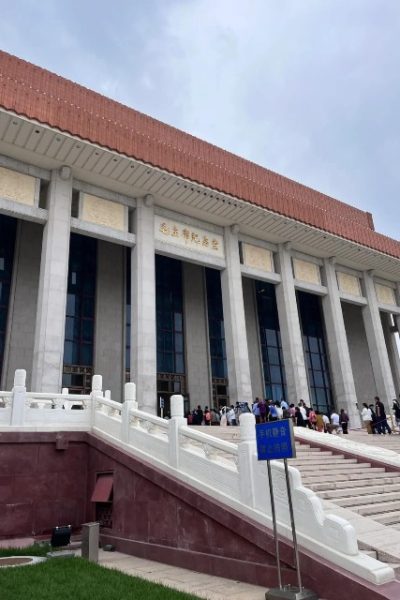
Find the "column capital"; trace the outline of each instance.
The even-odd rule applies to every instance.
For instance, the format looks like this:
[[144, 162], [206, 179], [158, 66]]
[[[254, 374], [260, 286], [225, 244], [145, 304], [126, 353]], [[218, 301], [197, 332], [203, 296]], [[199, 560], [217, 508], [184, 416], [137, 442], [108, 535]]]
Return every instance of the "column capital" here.
[[240, 232], [240, 228], [238, 224], [233, 224], [230, 229], [232, 233], [236, 235]]
[[150, 207], [154, 206], [154, 197], [152, 194], [148, 194], [143, 197], [143, 202], [146, 207]]
[[70, 179], [72, 175], [72, 171], [70, 167], [66, 165], [64, 165], [59, 168], [58, 173], [61, 179], [65, 181], [69, 180]]
[[336, 256], [332, 256], [325, 259], [327, 263], [333, 266], [335, 266], [337, 262], [337, 258]]
[[289, 253], [292, 249], [292, 243], [289, 241], [288, 241], [280, 244], [280, 247], [284, 250], [288, 251]]

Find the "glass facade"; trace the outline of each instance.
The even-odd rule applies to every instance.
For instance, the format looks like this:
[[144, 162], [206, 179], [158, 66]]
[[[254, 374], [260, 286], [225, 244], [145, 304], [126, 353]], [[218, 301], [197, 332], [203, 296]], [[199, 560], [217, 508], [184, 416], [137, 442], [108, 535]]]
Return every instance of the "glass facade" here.
[[97, 261], [97, 243], [95, 239], [71, 233], [69, 263], [67, 301], [65, 330], [64, 355], [63, 386], [78, 391], [90, 392], [90, 379], [93, 372], [93, 361], [95, 310], [96, 277]]
[[283, 361], [280, 330], [274, 285], [266, 282], [256, 281], [255, 286], [261, 350], [264, 377], [265, 391], [265, 398], [280, 401], [286, 398], [286, 390], [285, 371]]
[[2, 370], [5, 348], [7, 321], [13, 266], [16, 231], [16, 227], [17, 223], [16, 219], [6, 216], [0, 214], [0, 379], [1, 381]]
[[227, 378], [227, 367], [223, 310], [220, 272], [214, 269], [205, 268], [208, 320], [210, 352], [211, 368], [212, 378]]
[[228, 405], [229, 401], [228, 380], [225, 335], [220, 272], [217, 269], [205, 268], [206, 295], [207, 303], [209, 344], [212, 384], [213, 406], [218, 407]]
[[182, 267], [181, 262], [167, 257], [156, 255], [156, 310], [157, 332], [157, 371], [160, 373], [185, 374], [184, 349], [183, 312], [183, 300]]
[[303, 337], [303, 344], [310, 391], [310, 398], [313, 408], [325, 413], [329, 412], [333, 406], [328, 361], [325, 341], [324, 328], [321, 306], [321, 300], [318, 296], [304, 292], [297, 292], [297, 298], [300, 320]]

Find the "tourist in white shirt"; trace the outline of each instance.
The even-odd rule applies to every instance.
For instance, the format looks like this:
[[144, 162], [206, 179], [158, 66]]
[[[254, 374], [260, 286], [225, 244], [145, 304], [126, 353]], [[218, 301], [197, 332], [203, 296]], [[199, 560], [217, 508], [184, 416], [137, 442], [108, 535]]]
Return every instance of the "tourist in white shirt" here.
[[329, 417], [327, 415], [323, 414], [323, 417], [322, 415], [325, 431], [325, 432], [329, 432], [330, 424]]
[[340, 418], [338, 414], [334, 410], [331, 414], [330, 419], [330, 424], [329, 433], [337, 433], [339, 429], [340, 425]]
[[367, 430], [368, 434], [372, 434], [372, 412], [367, 403], [363, 403], [363, 408], [361, 412], [361, 416], [363, 424], [363, 425]]

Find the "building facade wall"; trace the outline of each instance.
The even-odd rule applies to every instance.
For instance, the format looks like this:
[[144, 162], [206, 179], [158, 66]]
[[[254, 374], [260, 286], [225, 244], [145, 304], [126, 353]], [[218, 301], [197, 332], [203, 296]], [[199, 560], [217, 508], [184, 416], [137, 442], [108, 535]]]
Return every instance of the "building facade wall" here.
[[382, 312], [381, 315], [382, 325], [387, 349], [391, 371], [396, 392], [395, 395], [398, 399], [400, 392], [400, 367], [399, 350], [396, 342], [392, 319], [390, 314]]
[[112, 398], [121, 398], [124, 378], [124, 344], [125, 314], [125, 271], [124, 247], [99, 240], [97, 248], [97, 279], [95, 325], [95, 345], [94, 370], [103, 376], [103, 387], [111, 391]]
[[[162, 243], [170, 244], [165, 254], [182, 263], [185, 340], [185, 366], [186, 388], [192, 405], [213, 405], [204, 267], [220, 269], [230, 402], [249, 401], [264, 394], [259, 325], [254, 289], [256, 277], [275, 287], [288, 396], [290, 402], [309, 398], [309, 383], [296, 295], [298, 290], [314, 293], [330, 301], [335, 296], [328, 318], [326, 309], [324, 317], [334, 392], [332, 405], [353, 410], [355, 395], [359, 405], [378, 393], [388, 405], [392, 398], [392, 386], [382, 386], [388, 371], [398, 393], [400, 386], [400, 370], [398, 353], [390, 328], [392, 321], [385, 303], [396, 301], [394, 293], [381, 296], [374, 289], [394, 290], [394, 283], [376, 279], [372, 271], [351, 274], [352, 270], [336, 264], [335, 259], [325, 259], [296, 252], [289, 243], [274, 244], [269, 239], [259, 240], [241, 236], [239, 225], [221, 227], [211, 223], [207, 212], [202, 213], [203, 221], [179, 213], [176, 206], [159, 207], [154, 197], [122, 198], [125, 230], [115, 228], [113, 222], [86, 221], [75, 215], [73, 203], [75, 181], [71, 169], [62, 167], [47, 173], [49, 185], [46, 210], [39, 208], [37, 193], [30, 207], [18, 201], [18, 189], [14, 190], [15, 214], [21, 213], [14, 273], [13, 295], [10, 305], [3, 386], [10, 389], [15, 368], [24, 367], [38, 391], [59, 391], [63, 365], [65, 309], [68, 281], [69, 240], [72, 232], [95, 238], [98, 246], [94, 370], [103, 375], [105, 389], [110, 389], [113, 397], [120, 399], [124, 373], [126, 327], [125, 248], [132, 252], [131, 279], [132, 298], [131, 357], [131, 378], [137, 383], [139, 404], [146, 410], [156, 413], [157, 393], [157, 337], [155, 311], [155, 254], [164, 254]], [[247, 243], [257, 249], [266, 249], [270, 258], [268, 265], [256, 260], [241, 262], [240, 243]], [[85, 185], [99, 195], [117, 204], [120, 198], [116, 193]], [[337, 280], [337, 273], [342, 271], [359, 285], [344, 289]], [[343, 334], [348, 344], [352, 369], [343, 369]], [[172, 225], [168, 235], [160, 230], [163, 211], [170, 214]], [[346, 330], [345, 334], [337, 328], [337, 313], [340, 302]], [[378, 347], [384, 356], [378, 365], [372, 347]], [[133, 217], [133, 234], [127, 230], [127, 214]], [[322, 267], [329, 268], [331, 277], [321, 277]], [[342, 301], [353, 296], [358, 306]], [[25, 171], [35, 167], [22, 164], [18, 166]], [[393, 303], [393, 313], [398, 316], [400, 308]], [[332, 352], [333, 333], [337, 350]], [[353, 383], [357, 394], [350, 392]]]
[[11, 389], [13, 385], [14, 373], [16, 369], [25, 369], [27, 373], [27, 388], [30, 389], [33, 355], [37, 301], [38, 292], [43, 230], [42, 226], [28, 221], [19, 220], [18, 224], [16, 246], [14, 258], [14, 279], [12, 299], [10, 299], [8, 322], [8, 341], [4, 367], [5, 381], [5, 389]]
[[183, 290], [186, 357], [186, 367], [187, 385], [191, 408], [199, 405], [203, 406], [209, 404], [211, 390], [210, 379], [209, 351], [207, 329], [205, 284], [203, 267], [185, 262], [183, 266]]
[[265, 397], [265, 388], [263, 379], [262, 366], [260, 352], [260, 344], [258, 326], [257, 309], [254, 296], [254, 280], [244, 277], [242, 280], [244, 301], [246, 321], [246, 330], [247, 334], [251, 381], [253, 394], [253, 397]]
[[371, 360], [368, 348], [367, 339], [363, 322], [361, 308], [355, 305], [346, 302], [342, 302], [342, 307], [350, 354], [358, 405], [361, 410], [362, 403], [373, 403], [373, 399], [377, 392], [376, 384], [374, 379]]

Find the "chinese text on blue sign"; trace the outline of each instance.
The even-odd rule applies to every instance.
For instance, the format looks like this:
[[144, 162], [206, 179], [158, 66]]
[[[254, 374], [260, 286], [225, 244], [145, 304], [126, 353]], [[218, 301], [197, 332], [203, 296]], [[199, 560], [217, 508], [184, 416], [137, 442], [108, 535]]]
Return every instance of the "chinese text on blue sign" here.
[[257, 444], [258, 460], [269, 460], [291, 458], [295, 457], [296, 453], [293, 432], [293, 427], [291, 421], [287, 419], [260, 424], [256, 424], [256, 438]]

